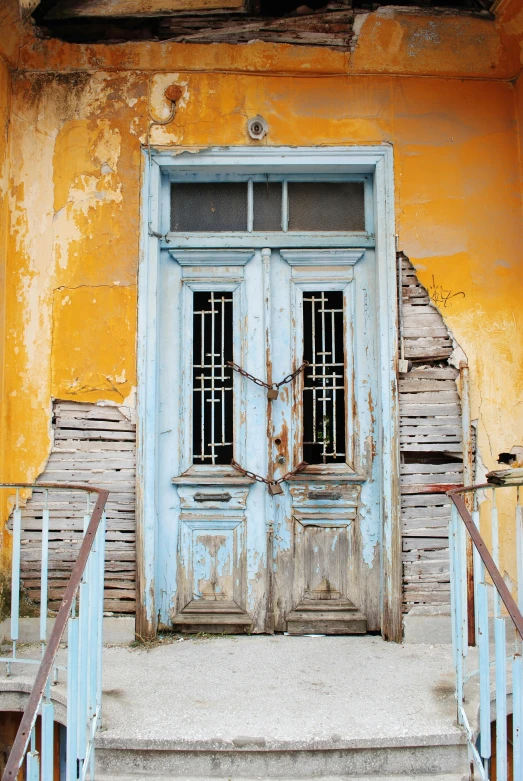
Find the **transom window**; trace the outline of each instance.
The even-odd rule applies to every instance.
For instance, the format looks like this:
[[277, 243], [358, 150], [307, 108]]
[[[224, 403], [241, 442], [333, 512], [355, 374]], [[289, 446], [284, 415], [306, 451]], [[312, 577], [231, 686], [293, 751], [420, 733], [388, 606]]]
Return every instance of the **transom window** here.
[[365, 202], [363, 181], [303, 181], [266, 175], [266, 177], [252, 177], [243, 181], [175, 182], [171, 184], [171, 231], [175, 233], [252, 232], [365, 232]]

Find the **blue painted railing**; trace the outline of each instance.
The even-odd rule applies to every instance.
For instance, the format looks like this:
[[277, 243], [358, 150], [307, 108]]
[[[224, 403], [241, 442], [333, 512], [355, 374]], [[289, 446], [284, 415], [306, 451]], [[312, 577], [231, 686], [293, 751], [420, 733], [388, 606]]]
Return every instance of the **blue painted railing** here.
[[[523, 779], [523, 492], [523, 483], [499, 486], [488, 484], [454, 490], [448, 493], [453, 502], [450, 530], [451, 609], [458, 721], [467, 734], [472, 777], [490, 781], [495, 760], [495, 776], [497, 781], [505, 781], [509, 778], [508, 757], [508, 743], [512, 742], [514, 781]], [[516, 584], [509, 580], [507, 585], [500, 572], [500, 543], [498, 505], [502, 505], [504, 525], [503, 539], [515, 539]], [[473, 546], [472, 560], [467, 559], [467, 534], [471, 538]], [[507, 732], [507, 717], [512, 711], [512, 733]], [[496, 725], [496, 739], [493, 747], [491, 727], [493, 720]], [[491, 539], [491, 549], [484, 543], [487, 536]]]
[[[52, 686], [63, 675], [67, 680], [67, 705], [65, 781], [75, 781], [89, 778], [94, 781], [94, 739], [101, 720], [102, 646], [105, 540], [105, 507], [109, 492], [89, 486], [54, 484], [0, 484], [1, 489], [14, 489], [14, 507], [12, 516], [11, 629], [11, 654], [0, 659], [6, 666], [8, 676], [14, 675], [19, 666], [38, 665], [35, 681], [2, 777], [2, 781], [14, 781], [25, 762], [25, 778], [29, 781], [54, 781], [54, 705], [52, 699]], [[52, 508], [56, 502], [49, 501], [62, 491], [84, 494], [86, 510], [83, 519], [83, 539], [50, 634], [47, 639], [49, 581], [49, 545]], [[42, 501], [42, 542], [40, 564], [39, 636], [40, 654], [19, 654], [20, 623], [21, 561], [23, 519], [21, 496], [26, 496], [32, 491], [32, 502]], [[65, 665], [59, 665], [57, 657], [59, 645], [67, 627], [67, 660]], [[40, 739], [37, 751], [36, 721], [40, 715]]]

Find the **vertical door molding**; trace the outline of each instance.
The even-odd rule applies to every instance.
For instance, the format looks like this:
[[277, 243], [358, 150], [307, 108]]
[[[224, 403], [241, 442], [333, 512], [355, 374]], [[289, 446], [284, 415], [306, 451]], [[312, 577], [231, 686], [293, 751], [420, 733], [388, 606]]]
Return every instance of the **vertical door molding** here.
[[382, 634], [385, 639], [402, 642], [402, 577], [401, 546], [399, 426], [397, 370], [398, 352], [395, 235], [393, 151], [391, 146], [384, 146], [380, 157], [375, 166], [375, 193], [376, 251], [378, 278], [378, 319], [380, 354], [381, 439], [382, 473]]
[[158, 344], [157, 326], [158, 304], [158, 282], [160, 251], [159, 231], [161, 202], [161, 170], [158, 164], [152, 162], [144, 150], [141, 208], [141, 234], [138, 279], [138, 328], [137, 351], [138, 387], [137, 400], [137, 453], [136, 532], [137, 588], [136, 636], [146, 639], [155, 636], [157, 625], [154, 590], [158, 524], [156, 501], [157, 415], [158, 381], [156, 360]]

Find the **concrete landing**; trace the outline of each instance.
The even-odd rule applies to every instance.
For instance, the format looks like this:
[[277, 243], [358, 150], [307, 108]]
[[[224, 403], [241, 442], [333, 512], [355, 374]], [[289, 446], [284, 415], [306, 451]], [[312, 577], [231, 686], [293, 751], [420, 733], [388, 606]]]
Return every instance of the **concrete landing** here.
[[138, 749], [260, 749], [361, 748], [365, 747], [454, 744], [463, 737], [455, 722], [454, 680], [449, 646], [397, 645], [372, 636], [350, 637], [226, 636], [213, 639], [189, 639], [149, 649], [118, 647], [104, 649], [104, 728], [99, 739], [100, 746], [116, 748], [132, 745]]

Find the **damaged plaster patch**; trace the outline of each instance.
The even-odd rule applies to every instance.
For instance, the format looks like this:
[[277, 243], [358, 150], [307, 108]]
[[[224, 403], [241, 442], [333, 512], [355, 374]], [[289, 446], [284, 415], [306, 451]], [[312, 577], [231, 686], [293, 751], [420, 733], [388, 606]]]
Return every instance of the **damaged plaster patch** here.
[[81, 286], [74, 288], [60, 288], [54, 291], [52, 350], [52, 395], [56, 398], [69, 398], [81, 401], [97, 402], [98, 400], [111, 401], [117, 405], [128, 406], [132, 405], [135, 383], [134, 351], [129, 350], [129, 344], [133, 344], [136, 327], [136, 288], [132, 286], [107, 286]]
[[68, 266], [70, 243], [80, 241], [89, 231], [96, 212], [105, 205], [123, 203], [122, 183], [116, 173], [121, 152], [121, 136], [118, 129], [110, 126], [107, 121], [99, 121], [93, 130], [87, 120], [76, 120], [63, 126], [55, 142], [54, 159], [54, 204], [55, 212], [53, 222], [54, 234], [53, 253], [58, 266], [63, 269]]

